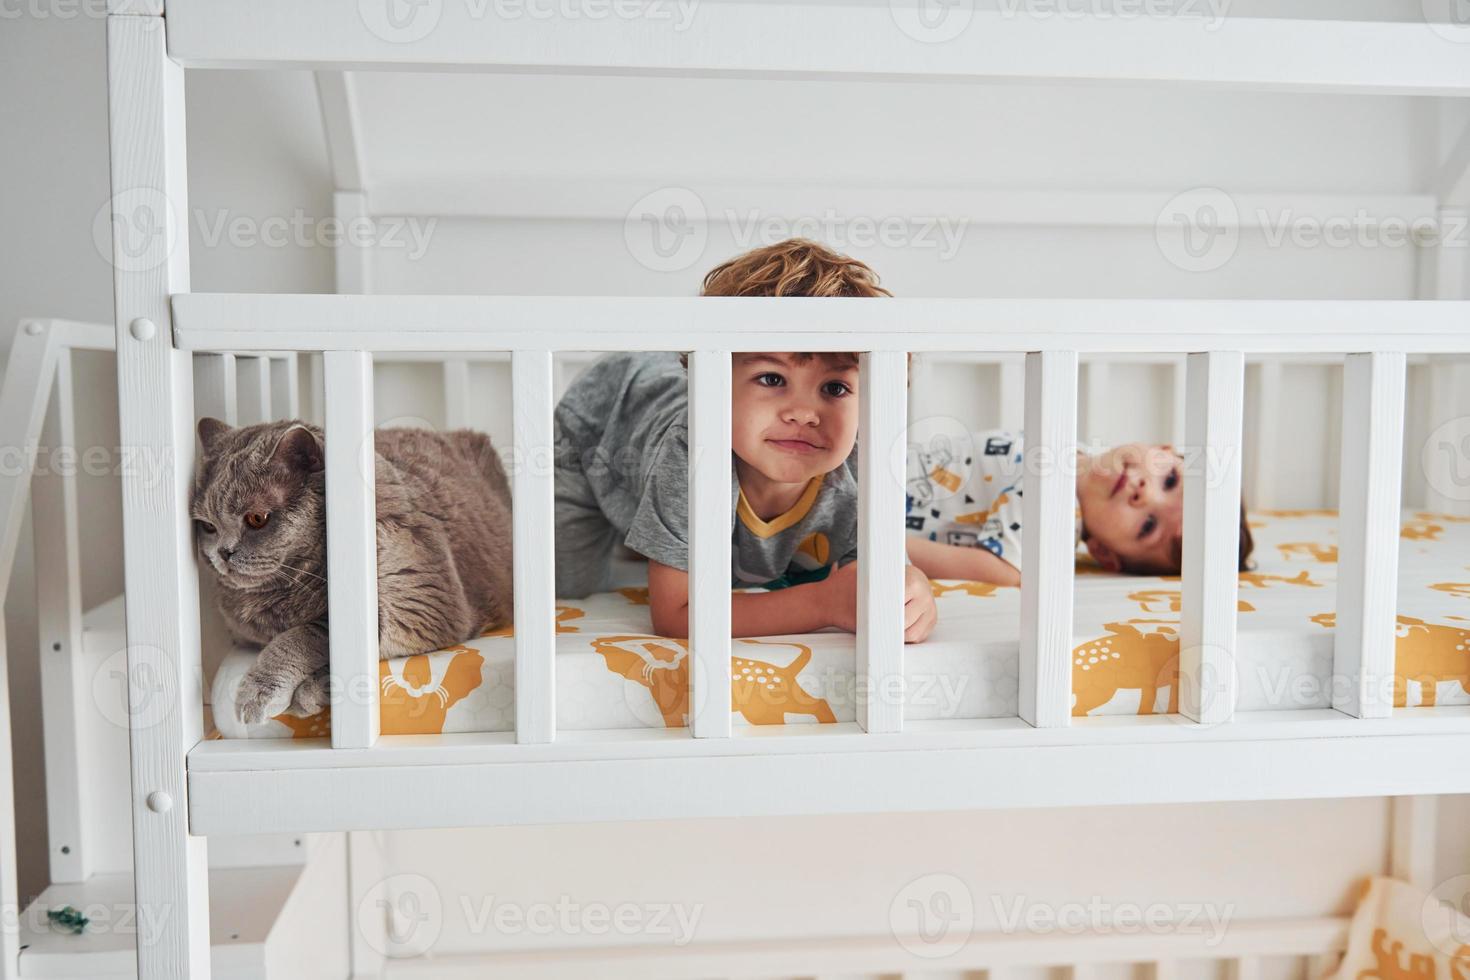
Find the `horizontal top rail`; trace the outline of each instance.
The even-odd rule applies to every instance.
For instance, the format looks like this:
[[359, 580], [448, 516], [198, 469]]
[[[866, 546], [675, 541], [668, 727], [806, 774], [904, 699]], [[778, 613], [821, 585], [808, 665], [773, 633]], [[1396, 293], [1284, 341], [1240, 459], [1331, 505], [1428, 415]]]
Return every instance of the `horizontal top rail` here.
[[360, 350], [372, 352], [522, 350], [689, 350], [694, 348], [738, 350], [864, 350], [1017, 352], [1068, 350], [1083, 353], [1182, 353], [1227, 349], [1248, 353], [1340, 353], [1357, 352], [1470, 353], [1470, 301], [1019, 299], [913, 299], [841, 300], [814, 298], [420, 296], [190, 293], [173, 296], [175, 346], [192, 351]]
[[1254, 18], [1233, 13], [1160, 15], [1058, 14], [1048, 6], [987, 9], [957, 4], [935, 16], [915, 0], [851, 0], [766, 3], [713, 0], [613, 5], [611, 16], [550, 16], [551, 7], [527, 2], [418, 4], [394, 20], [389, 5], [337, 0], [169, 0], [168, 53], [185, 67], [499, 71], [771, 78], [1064, 80], [1161, 83], [1186, 82], [1259, 90], [1461, 95], [1470, 90], [1470, 62], [1460, 41], [1470, 28], [1450, 23]]

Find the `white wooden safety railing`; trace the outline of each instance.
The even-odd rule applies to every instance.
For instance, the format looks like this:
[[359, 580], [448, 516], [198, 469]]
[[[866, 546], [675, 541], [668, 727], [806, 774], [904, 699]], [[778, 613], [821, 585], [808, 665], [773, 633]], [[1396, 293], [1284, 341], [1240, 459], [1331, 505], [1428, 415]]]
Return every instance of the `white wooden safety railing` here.
[[[1470, 303], [893, 300], [863, 303], [816, 300], [316, 296], [191, 294], [174, 298], [175, 344], [184, 351], [325, 351], [332, 671], [339, 693], [333, 716], [333, 747], [373, 746], [378, 730], [371, 363], [374, 352], [511, 350], [515, 434], [513, 476], [516, 500], [517, 741], [542, 744], [554, 739], [551, 415], [553, 351], [681, 348], [691, 351], [691, 731], [696, 738], [730, 738], [728, 550], [729, 382], [730, 352], [756, 349], [861, 350], [861, 552], [858, 726], [872, 734], [903, 730], [902, 511], [907, 351], [1025, 353], [1025, 426], [1028, 436], [1027, 551], [1039, 557], [1023, 580], [1019, 716], [1040, 729], [1070, 722], [1073, 487], [1078, 354], [1135, 352], [1188, 354], [1181, 713], [1213, 725], [1232, 718], [1244, 357], [1245, 353], [1348, 353], [1343, 395], [1342, 558], [1336, 672], [1344, 678], [1335, 708], [1356, 718], [1390, 715], [1405, 352], [1470, 352]], [[422, 327], [412, 334], [398, 328], [411, 319]]]

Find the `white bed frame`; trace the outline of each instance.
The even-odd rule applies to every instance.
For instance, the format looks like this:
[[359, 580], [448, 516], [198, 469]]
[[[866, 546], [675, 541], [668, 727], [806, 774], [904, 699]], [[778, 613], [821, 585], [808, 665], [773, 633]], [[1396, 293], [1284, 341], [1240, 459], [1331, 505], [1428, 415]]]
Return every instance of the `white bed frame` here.
[[[1470, 754], [1470, 709], [1391, 709], [1406, 356], [1470, 354], [1470, 302], [929, 300], [835, 303], [823, 300], [192, 294], [189, 287], [183, 88], [186, 67], [443, 69], [871, 79], [1053, 78], [1418, 95], [1470, 96], [1470, 57], [1422, 24], [1244, 19], [1213, 35], [1173, 19], [1011, 18], [975, 11], [977, 24], [947, 45], [919, 45], [890, 26], [911, 3], [755, 4], [709, 0], [677, 44], [636, 20], [497, 21], [454, 2], [428, 4], [440, 26], [416, 41], [374, 35], [355, 0], [169, 0], [166, 31], [161, 0], [113, 0], [107, 35], [114, 212], [147, 217], [156, 233], [137, 239], [125, 218], [113, 225], [121, 442], [162, 462], [162, 480], [123, 479], [129, 679], [159, 678], [165, 708], [130, 729], [135, 890], [139, 906], [170, 910], [157, 937], [137, 950], [141, 978], [208, 978], [210, 959], [206, 838], [216, 835], [713, 816], [1470, 793], [1470, 768], [1443, 763]], [[1026, 494], [1028, 552], [1041, 558], [1024, 582], [1019, 719], [905, 723], [901, 702], [901, 510], [906, 351], [1025, 355], [1025, 432], [1037, 453], [1065, 453], [1074, 442], [1079, 354], [1186, 355], [1186, 444], [1213, 454], [1217, 467], [1187, 475], [1180, 717], [1070, 719], [1072, 489], [1064, 467], [1038, 474]], [[420, 352], [511, 351], [515, 446], [532, 464], [514, 467], [517, 731], [509, 734], [379, 737], [372, 467], [372, 357]], [[552, 354], [566, 350], [690, 350], [692, 473], [691, 727], [687, 730], [557, 733], [554, 712], [551, 468]], [[744, 349], [858, 350], [862, 353], [862, 578], [857, 670], [875, 692], [851, 724], [734, 731], [729, 715], [728, 496], [730, 353]], [[332, 676], [347, 696], [334, 706], [330, 741], [202, 741], [200, 607], [187, 501], [197, 414], [234, 382], [230, 354], [322, 353], [326, 399]], [[1255, 354], [1345, 354], [1336, 673], [1348, 679], [1329, 710], [1234, 713], [1232, 699], [1244, 356]], [[1238, 977], [1270, 951], [1331, 952], [1342, 924], [1232, 949]], [[1031, 961], [995, 942], [945, 966]], [[1081, 942], [1071, 963], [1147, 957], [1091, 952]], [[3, 964], [16, 964], [15, 934], [6, 931]], [[5, 893], [14, 896], [13, 860], [2, 860]]]

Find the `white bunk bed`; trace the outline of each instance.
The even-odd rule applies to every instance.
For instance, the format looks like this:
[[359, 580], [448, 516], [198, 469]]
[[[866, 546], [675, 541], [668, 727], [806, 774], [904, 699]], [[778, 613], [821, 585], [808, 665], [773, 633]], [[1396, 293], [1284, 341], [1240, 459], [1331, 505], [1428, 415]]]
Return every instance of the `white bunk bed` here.
[[[1470, 61], [1452, 23], [1241, 18], [1212, 33], [1183, 18], [1018, 18], [962, 6], [966, 29], [930, 44], [892, 26], [927, 24], [907, 1], [770, 4], [708, 0], [677, 40], [631, 18], [497, 19], [471, 4], [419, 3], [404, 21], [352, 0], [169, 0], [114, 0], [107, 30], [113, 189], [117, 209], [145, 209], [161, 233], [114, 247], [121, 441], [162, 461], [162, 479], [124, 478], [129, 690], [157, 677], [163, 708], [130, 730], [134, 885], [139, 906], [171, 911], [137, 953], [141, 978], [210, 976], [209, 836], [657, 818], [1398, 795], [1394, 872], [1423, 879], [1426, 795], [1470, 792], [1470, 769], [1444, 764], [1470, 750], [1470, 708], [1393, 709], [1382, 683], [1393, 675], [1396, 563], [1407, 358], [1470, 354], [1470, 305], [1445, 256], [1437, 301], [888, 300], [864, 305], [797, 300], [224, 294], [189, 292], [182, 72], [193, 67], [454, 70], [865, 80], [1037, 78], [1454, 97], [1470, 96]], [[1028, 552], [1041, 557], [1024, 583], [1018, 718], [906, 724], [901, 697], [868, 699], [852, 724], [735, 730], [720, 691], [729, 688], [728, 515], [710, 490], [729, 483], [729, 357], [733, 350], [862, 348], [863, 553], [858, 672], [881, 690], [904, 676], [899, 593], [902, 487], [882, 476], [901, 461], [907, 352], [1024, 358], [1024, 425], [1031, 445], [1055, 452], [1075, 443], [1078, 355], [1181, 356], [1186, 441], [1226, 461], [1210, 480], [1187, 476], [1180, 717], [1070, 719], [1072, 493], [1063, 470], [1041, 475], [1027, 497]], [[693, 500], [690, 729], [558, 733], [554, 713], [551, 472], [527, 466], [515, 471], [516, 732], [503, 734], [379, 737], [372, 485], [360, 479], [373, 424], [373, 357], [510, 352], [516, 449], [550, 444], [554, 353], [622, 349], [690, 351]], [[230, 402], [235, 356], [321, 354], [327, 430], [333, 677], [350, 695], [334, 706], [330, 739], [261, 742], [204, 740], [199, 590], [187, 512], [196, 416]], [[1237, 591], [1235, 564], [1245, 357], [1256, 355], [1344, 355], [1341, 523], [1335, 673], [1348, 679], [1329, 710], [1235, 713], [1230, 685]], [[1065, 952], [979, 941], [953, 967], [1207, 955], [1230, 958], [1239, 976], [1272, 951], [1326, 955], [1341, 946], [1342, 922], [1248, 931], [1216, 953], [1078, 942]], [[267, 404], [268, 376], [253, 359], [255, 381], [236, 393]], [[1464, 176], [1445, 183], [1439, 205], [1464, 204]], [[865, 965], [903, 967], [887, 950], [858, 950]], [[4, 966], [17, 964], [17, 934], [5, 932]], [[755, 779], [782, 792], [746, 793]], [[1177, 778], [1142, 778], [1166, 764]]]

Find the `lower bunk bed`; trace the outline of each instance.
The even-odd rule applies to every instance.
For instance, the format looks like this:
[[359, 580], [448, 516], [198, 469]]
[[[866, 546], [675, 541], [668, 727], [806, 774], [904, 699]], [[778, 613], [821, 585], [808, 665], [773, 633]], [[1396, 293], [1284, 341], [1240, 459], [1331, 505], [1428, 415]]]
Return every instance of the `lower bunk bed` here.
[[[1248, 517], [1257, 544], [1254, 570], [1239, 575], [1236, 711], [1251, 712], [1332, 707], [1338, 513], [1330, 510], [1257, 510]], [[577, 600], [560, 600], [557, 609], [557, 718], [563, 731], [682, 728], [687, 724], [689, 687], [688, 643], [653, 635], [645, 586], [635, 585]], [[1179, 578], [1110, 575], [1084, 557], [1077, 565], [1072, 672], [1073, 716], [1175, 713], [1181, 598]], [[1470, 706], [1470, 518], [1409, 509], [1402, 515], [1394, 706]], [[931, 638], [905, 652], [905, 717], [915, 722], [1016, 717], [1021, 590], [971, 582], [935, 580], [933, 587], [941, 618]], [[508, 627], [435, 653], [382, 661], [379, 668], [381, 731], [385, 736], [515, 731], [514, 638]], [[854, 721], [857, 692], [853, 634], [829, 632], [736, 640], [731, 689], [735, 725], [830, 724]], [[324, 738], [330, 736], [330, 710], [305, 719], [284, 714], [248, 726], [235, 718], [234, 694], [257, 651], [237, 647], [225, 657], [211, 685], [215, 738]]]

